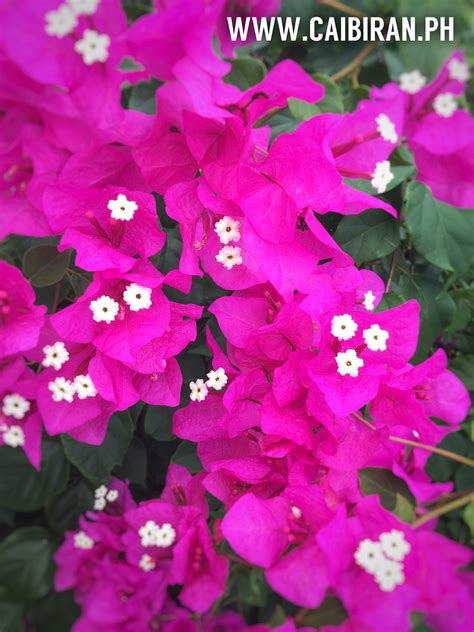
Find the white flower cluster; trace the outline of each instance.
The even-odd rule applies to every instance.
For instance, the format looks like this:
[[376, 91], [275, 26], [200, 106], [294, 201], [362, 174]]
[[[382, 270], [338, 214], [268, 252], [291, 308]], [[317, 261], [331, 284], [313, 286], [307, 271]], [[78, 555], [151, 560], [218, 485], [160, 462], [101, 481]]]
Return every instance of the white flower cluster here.
[[228, 381], [228, 377], [223, 368], [218, 368], [217, 370], [213, 370], [207, 373], [208, 380], [205, 383], [203, 379], [198, 379], [194, 382], [190, 382], [190, 397], [191, 401], [197, 401], [199, 402], [204, 401], [208, 394], [208, 389], [211, 388], [218, 391], [225, 387]]
[[[152, 289], [140, 285], [133, 282], [126, 286], [122, 296], [123, 300], [129, 307], [131, 311], [136, 312], [150, 308], [152, 304]], [[99, 323], [102, 322], [109, 324], [115, 320], [120, 310], [120, 304], [110, 296], [103, 295], [98, 298], [91, 301], [89, 306], [93, 316], [93, 320]]]
[[160, 527], [154, 520], [148, 520], [139, 530], [138, 532], [141, 539], [141, 545], [144, 547], [148, 547], [155, 546], [161, 548], [167, 548], [173, 545], [176, 539], [176, 531], [170, 523], [163, 523]]
[[117, 500], [119, 496], [119, 491], [112, 489], [109, 490], [105, 485], [102, 485], [96, 489], [94, 493], [95, 497], [94, 506], [94, 511], [101, 511], [105, 509], [107, 502], [113, 503]]
[[383, 139], [394, 144], [398, 143], [398, 135], [394, 124], [388, 116], [382, 113], [377, 116], [375, 120], [377, 124], [377, 130]]
[[[359, 358], [355, 349], [347, 349], [346, 351], [337, 353], [336, 358], [337, 368], [337, 372], [342, 376], [358, 377], [360, 368], [364, 366], [363, 358]], [[354, 337], [358, 329], [358, 325], [349, 314], [343, 314], [334, 316], [331, 323], [331, 334], [340, 341], [348, 341]], [[372, 351], [386, 351], [389, 332], [383, 329], [377, 324], [373, 324], [367, 329], [363, 330], [362, 335], [367, 348]]]
[[48, 388], [51, 392], [53, 401], [58, 402], [65, 401], [72, 404], [75, 394], [81, 400], [94, 397], [97, 395], [97, 390], [89, 374], [81, 375], [76, 376], [73, 380], [69, 380], [63, 377], [59, 377], [48, 383]]
[[[24, 397], [16, 393], [11, 393], [4, 396], [1, 411], [5, 417], [12, 417], [16, 420], [22, 420], [29, 411], [31, 407], [31, 403]], [[15, 448], [25, 445], [25, 435], [22, 427], [18, 425], [8, 425], [3, 422], [0, 426], [0, 432], [4, 444]]]
[[75, 534], [73, 539], [75, 548], [86, 550], [92, 549], [95, 543], [94, 540], [83, 531], [80, 531]]
[[374, 189], [380, 194], [385, 192], [389, 183], [393, 180], [395, 176], [391, 170], [391, 165], [388, 159], [377, 163], [374, 171], [371, 175], [371, 184]]
[[385, 532], [381, 534], [378, 541], [367, 539], [361, 541], [354, 555], [355, 562], [368, 573], [372, 575], [382, 591], [387, 592], [393, 591], [398, 585], [402, 585], [405, 581], [403, 561], [405, 557], [409, 554], [411, 547], [410, 543], [406, 540], [403, 532], [395, 529], [389, 532]]
[[227, 270], [231, 270], [234, 266], [243, 264], [243, 260], [241, 256], [241, 247], [228, 245], [231, 242], [236, 242], [240, 241], [240, 222], [228, 216], [225, 216], [215, 224], [214, 230], [218, 236], [220, 241], [224, 246], [216, 256], [216, 260], [224, 266]]

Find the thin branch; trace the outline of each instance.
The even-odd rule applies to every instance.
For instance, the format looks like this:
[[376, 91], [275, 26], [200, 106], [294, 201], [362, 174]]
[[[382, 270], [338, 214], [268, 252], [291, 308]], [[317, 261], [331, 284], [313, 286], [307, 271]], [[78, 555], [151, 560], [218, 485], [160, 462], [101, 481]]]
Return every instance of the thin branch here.
[[400, 250], [396, 249], [393, 254], [390, 267], [389, 274], [387, 280], [385, 291], [390, 293], [395, 272], [398, 265], [399, 259], [399, 251]]
[[361, 11], [357, 10], [338, 0], [317, 0], [319, 4], [321, 4], [331, 8], [335, 9], [352, 16], [362, 18], [367, 15]]
[[375, 426], [361, 415], [357, 412], [352, 412], [352, 416], [363, 423], [372, 430], [377, 430], [376, 426]]
[[428, 512], [413, 522], [413, 527], [418, 527], [433, 519], [445, 514], [453, 510], [461, 507], [474, 501], [474, 493], [470, 491], [467, 495], [452, 501], [441, 506]]
[[370, 55], [377, 46], [378, 42], [371, 42], [366, 45], [354, 59], [348, 64], [340, 70], [330, 77], [331, 79], [336, 82], [341, 79], [348, 75], [350, 75], [360, 67], [368, 56]]

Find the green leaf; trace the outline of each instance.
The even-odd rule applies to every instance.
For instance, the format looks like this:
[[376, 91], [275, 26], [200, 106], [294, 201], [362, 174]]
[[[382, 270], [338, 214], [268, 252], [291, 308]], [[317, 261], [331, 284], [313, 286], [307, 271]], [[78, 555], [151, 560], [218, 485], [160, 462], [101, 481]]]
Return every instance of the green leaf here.
[[474, 391], [474, 355], [466, 355], [457, 357], [450, 361], [449, 365], [449, 369], [453, 371], [463, 382], [468, 390]]
[[232, 60], [232, 69], [224, 78], [225, 82], [236, 86], [242, 90], [246, 90], [262, 81], [266, 74], [266, 66], [259, 60], [252, 57], [240, 57]]
[[237, 575], [237, 589], [240, 599], [246, 604], [251, 606], [262, 607], [266, 604], [270, 591], [269, 587], [262, 570], [257, 568], [253, 568], [248, 572], [242, 572]]
[[177, 408], [171, 408], [164, 406], [153, 406], [149, 405], [145, 417], [145, 432], [153, 437], [156, 441], [174, 441], [176, 438], [172, 431], [172, 420], [173, 414]]
[[80, 614], [80, 609], [74, 601], [72, 591], [60, 592], [53, 592], [53, 591], [32, 605], [28, 613], [34, 624], [35, 632], [70, 632], [74, 623]]
[[294, 98], [288, 98], [288, 106], [292, 115], [299, 121], [304, 121], [308, 120], [321, 113], [321, 111], [317, 104], [313, 104], [306, 101]]
[[335, 240], [348, 254], [352, 256], [358, 265], [365, 261], [371, 261], [388, 255], [398, 247], [400, 240], [398, 225], [394, 218], [381, 210], [369, 210], [359, 215], [343, 217], [334, 235]]
[[[437, 482], [446, 482], [453, 478], [456, 471], [461, 467], [459, 463], [436, 454], [432, 454], [429, 458], [426, 464], [425, 469], [431, 479]], [[455, 432], [447, 435], [437, 446], [441, 448], [464, 456], [468, 454], [470, 446], [470, 442], [463, 432]]]
[[367, 467], [359, 470], [359, 478], [361, 489], [363, 495], [378, 495], [381, 503], [388, 510], [393, 512], [396, 510], [398, 497], [399, 495], [405, 498], [407, 502], [414, 505], [414, 498], [405, 482], [396, 476], [388, 469], [375, 467]]
[[146, 486], [147, 458], [147, 454], [145, 445], [141, 440], [134, 436], [126, 453], [121, 466], [114, 471], [114, 475], [123, 480], [128, 480], [132, 484]]
[[23, 616], [24, 604], [20, 602], [10, 601], [4, 598], [2, 593], [0, 591], [0, 619], [2, 632], [24, 632], [25, 628], [23, 620]]
[[459, 209], [445, 204], [434, 199], [427, 187], [420, 183], [414, 182], [407, 187], [405, 213], [407, 225], [416, 249], [429, 261], [444, 270], [455, 271], [462, 274], [469, 270], [474, 263], [474, 249], [472, 243], [472, 236], [474, 232], [474, 212], [467, 210]]
[[62, 490], [66, 484], [69, 473], [69, 466], [59, 443], [49, 439], [43, 440], [41, 469], [38, 473], [29, 462], [22, 450], [5, 446], [0, 448], [0, 506], [15, 511], [34, 511], [40, 509], [50, 497]]
[[319, 628], [323, 626], [335, 626], [339, 625], [348, 618], [348, 614], [340, 600], [336, 597], [328, 596], [318, 608], [308, 610], [305, 614], [302, 621], [303, 625], [308, 627]]
[[67, 250], [59, 254], [56, 246], [52, 245], [40, 245], [33, 247], [26, 251], [23, 258], [22, 267], [24, 273], [34, 287], [44, 287], [52, 285], [61, 281], [65, 274], [70, 261], [71, 250]]
[[338, 85], [327, 75], [317, 73], [313, 73], [312, 76], [315, 81], [323, 85], [325, 89], [324, 98], [317, 103], [320, 112], [325, 113], [329, 112], [344, 113], [344, 106], [342, 96]]
[[53, 556], [55, 548], [48, 531], [40, 527], [27, 527], [17, 529], [0, 543], [0, 585], [6, 588], [8, 594], [11, 598], [26, 601], [32, 601], [40, 598], [49, 592], [52, 587], [54, 570]]
[[151, 115], [156, 113], [156, 89], [160, 86], [160, 82], [156, 80], [153, 80], [149, 82], [140, 82], [131, 89], [131, 93], [128, 105], [129, 109], [142, 112]]
[[45, 508], [45, 512], [49, 525], [56, 533], [61, 534], [67, 530], [72, 530], [78, 527], [79, 516], [92, 509], [94, 502], [94, 495], [90, 487], [82, 480], [75, 480], [70, 483], [66, 490], [53, 498], [48, 502]]
[[399, 519], [405, 522], [412, 523], [415, 517], [415, 506], [404, 496], [399, 493], [396, 493], [396, 503], [395, 508], [393, 512]]
[[465, 522], [468, 526], [470, 530], [471, 536], [473, 536], [474, 538], [474, 503], [470, 503], [470, 504], [466, 506], [463, 512], [463, 517]]
[[184, 440], [180, 444], [172, 457], [171, 462], [182, 466], [188, 469], [193, 474], [194, 474], [202, 470], [202, 465], [197, 454], [196, 447], [194, 443]]
[[110, 473], [115, 466], [121, 465], [124, 457], [133, 435], [133, 424], [128, 414], [114, 414], [110, 419], [106, 436], [103, 443], [97, 447], [78, 442], [67, 435], [60, 435], [67, 458], [83, 475], [87, 479], [97, 486], [110, 480]]

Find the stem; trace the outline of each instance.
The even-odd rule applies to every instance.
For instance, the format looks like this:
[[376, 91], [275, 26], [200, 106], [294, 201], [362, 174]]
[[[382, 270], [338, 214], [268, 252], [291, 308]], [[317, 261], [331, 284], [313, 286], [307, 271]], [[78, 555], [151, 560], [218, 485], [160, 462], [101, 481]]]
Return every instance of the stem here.
[[[420, 449], [431, 452], [458, 462], [470, 467], [474, 467], [474, 460], [469, 458], [447, 450], [426, 444], [396, 436], [390, 435], [389, 440], [393, 442]], [[353, 412], [352, 416], [363, 423], [372, 430], [377, 430], [377, 428], [370, 422], [357, 412]]]
[[366, 45], [354, 59], [348, 64], [340, 70], [330, 77], [331, 79], [336, 82], [341, 79], [348, 75], [350, 75], [354, 72], [361, 66], [364, 61], [373, 51], [377, 46], [377, 42], [371, 42]]
[[393, 254], [390, 267], [389, 274], [387, 280], [385, 291], [390, 293], [395, 272], [398, 265], [399, 257], [399, 252], [397, 248]]
[[60, 281], [56, 283], [54, 291], [54, 296], [53, 300], [52, 313], [55, 313], [57, 309], [59, 302], [60, 291], [61, 285], [61, 279]]
[[413, 527], [415, 528], [420, 526], [425, 523], [430, 521], [435, 518], [445, 514], [453, 510], [461, 507], [474, 501], [474, 493], [470, 491], [467, 495], [452, 501], [441, 506], [428, 512], [413, 522]]
[[390, 441], [425, 450], [445, 457], [471, 467], [474, 467], [474, 460], [464, 456], [430, 445], [419, 443], [419, 442], [394, 436], [389, 436]]
[[321, 4], [335, 9], [352, 16], [361, 18], [366, 16], [366, 14], [343, 3], [338, 0], [318, 0], [319, 4]]

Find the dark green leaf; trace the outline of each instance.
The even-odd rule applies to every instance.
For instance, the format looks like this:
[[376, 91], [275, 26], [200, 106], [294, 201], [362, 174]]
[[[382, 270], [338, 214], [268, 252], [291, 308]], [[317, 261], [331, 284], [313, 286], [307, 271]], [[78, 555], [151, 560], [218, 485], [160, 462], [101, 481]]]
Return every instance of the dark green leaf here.
[[175, 464], [180, 465], [188, 469], [193, 474], [202, 470], [202, 466], [198, 457], [195, 444], [188, 441], [182, 441], [173, 455], [171, 462]]
[[143, 112], [147, 114], [156, 114], [156, 91], [160, 84], [157, 80], [153, 80], [149, 82], [140, 82], [132, 88], [130, 98], [128, 104], [128, 108], [132, 110]]
[[0, 585], [6, 588], [8, 595], [12, 598], [24, 601], [30, 601], [40, 598], [49, 592], [52, 586], [54, 569], [53, 556], [55, 548], [48, 531], [40, 527], [27, 527], [18, 529], [0, 543]]
[[468, 390], [474, 391], [474, 355], [467, 355], [465, 356], [460, 356], [455, 358], [449, 363], [449, 367], [463, 382]]
[[246, 90], [260, 82], [265, 77], [266, 71], [265, 65], [258, 59], [251, 57], [240, 57], [232, 60], [232, 69], [224, 78], [225, 82], [236, 86], [242, 90]]
[[24, 606], [22, 602], [9, 601], [4, 598], [2, 593], [0, 591], [0, 620], [2, 632], [24, 632], [25, 628], [23, 620], [23, 614]]
[[35, 628], [35, 632], [70, 632], [75, 620], [80, 616], [80, 609], [74, 601], [72, 591], [65, 592], [51, 592], [39, 601], [34, 603], [29, 611], [29, 615], [34, 623]]
[[299, 121], [304, 121], [308, 120], [321, 113], [321, 111], [317, 104], [313, 104], [306, 101], [294, 98], [288, 98], [288, 106], [292, 115]]
[[393, 252], [398, 246], [400, 242], [398, 225], [394, 218], [381, 210], [369, 210], [359, 215], [343, 217], [335, 233], [334, 238], [339, 245], [350, 255], [354, 258], [356, 264], [381, 258]]
[[336, 597], [328, 596], [318, 608], [308, 610], [305, 614], [302, 621], [303, 625], [310, 627], [317, 628], [324, 626], [335, 626], [339, 625], [348, 618], [348, 614], [340, 600]]
[[127, 480], [133, 484], [145, 486], [146, 482], [147, 462], [147, 453], [144, 443], [136, 437], [134, 437], [131, 442], [123, 460], [122, 465], [114, 471], [114, 475], [123, 480]]
[[96, 485], [108, 482], [110, 478], [110, 473], [115, 466], [121, 465], [124, 457], [133, 435], [133, 425], [129, 414], [114, 414], [110, 419], [106, 436], [101, 446], [93, 446], [78, 442], [67, 435], [60, 435], [67, 458], [86, 478]]
[[156, 441], [172, 441], [176, 438], [172, 431], [172, 420], [173, 414], [176, 408], [171, 408], [164, 406], [153, 406], [149, 405], [147, 411], [145, 418], [145, 432], [153, 437]]
[[93, 508], [94, 500], [94, 496], [90, 487], [82, 480], [77, 480], [70, 483], [66, 490], [53, 498], [48, 502], [45, 508], [46, 517], [51, 528], [57, 533], [61, 534], [65, 531], [77, 528], [80, 515]]
[[396, 497], [396, 503], [395, 508], [393, 512], [399, 519], [405, 522], [412, 523], [415, 517], [415, 506], [404, 496], [397, 492]]
[[471, 534], [474, 538], [474, 503], [470, 503], [464, 510], [463, 513], [463, 517], [465, 522], [468, 526]]
[[60, 444], [49, 439], [43, 441], [42, 450], [43, 454], [40, 473], [36, 471], [29, 462], [22, 450], [4, 446], [0, 448], [0, 506], [17, 511], [33, 511], [41, 508], [49, 498], [63, 489], [68, 479], [69, 467]]
[[344, 106], [340, 90], [337, 84], [327, 75], [317, 73], [313, 73], [313, 79], [324, 86], [325, 90], [324, 98], [317, 103], [320, 112], [325, 113], [329, 112], [342, 113], [344, 112]]
[[375, 467], [370, 467], [359, 470], [359, 479], [362, 493], [365, 495], [378, 495], [381, 503], [388, 510], [393, 512], [397, 506], [398, 495], [402, 496], [410, 503], [414, 506], [414, 498], [405, 482], [396, 476], [388, 469]]
[[31, 248], [24, 254], [22, 267], [25, 275], [30, 281], [32, 285], [39, 288], [49, 286], [59, 282], [64, 276], [68, 267], [70, 259], [71, 251], [69, 250], [59, 253], [55, 245], [39, 245]]

